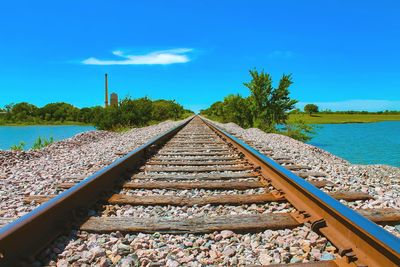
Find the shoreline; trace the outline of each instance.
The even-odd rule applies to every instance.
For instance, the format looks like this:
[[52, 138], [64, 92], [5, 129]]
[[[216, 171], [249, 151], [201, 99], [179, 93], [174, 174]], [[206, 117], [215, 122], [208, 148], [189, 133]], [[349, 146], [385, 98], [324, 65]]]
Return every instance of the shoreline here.
[[93, 124], [89, 124], [76, 122], [73, 122], [69, 123], [57, 123], [41, 124], [43, 123], [38, 124], [32, 123], [33, 124], [27, 123], [10, 123], [0, 124], [0, 127], [5, 126], [15, 127], [22, 126], [91, 126], [95, 127], [94, 126]]
[[289, 114], [288, 121], [289, 123], [297, 120], [301, 120], [308, 124], [338, 124], [359, 123], [372, 123], [390, 121], [400, 121], [400, 114], [353, 114], [331, 113], [318, 113], [311, 115], [302, 113], [300, 114]]

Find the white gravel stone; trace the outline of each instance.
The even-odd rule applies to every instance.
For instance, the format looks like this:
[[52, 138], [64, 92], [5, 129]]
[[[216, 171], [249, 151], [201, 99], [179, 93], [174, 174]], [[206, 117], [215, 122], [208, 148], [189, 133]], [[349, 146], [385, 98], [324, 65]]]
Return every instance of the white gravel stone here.
[[0, 151], [0, 217], [17, 218], [27, 213], [38, 205], [23, 204], [22, 198], [28, 195], [51, 194], [55, 194], [59, 193], [56, 188], [57, 184], [63, 182], [73, 182], [78, 178], [84, 178], [92, 174], [111, 163], [120, 157], [117, 153], [122, 152], [126, 153], [138, 147], [147, 141], [179, 124], [180, 122], [165, 121], [157, 125], [140, 128], [135, 128], [123, 133], [115, 133], [104, 131], [92, 131], [78, 134], [71, 138], [56, 142], [41, 150], [21, 152], [15, 151]]
[[[311, 231], [310, 225], [306, 224], [300, 227], [275, 231], [269, 230], [252, 234], [239, 234], [229, 231], [224, 231], [198, 235], [186, 234], [177, 235], [167, 234], [124, 234], [117, 232], [109, 234], [96, 234], [73, 230], [70, 235], [61, 237], [42, 253], [38, 260], [51, 266], [142, 266], [241, 266], [249, 264], [293, 263], [333, 259], [335, 255], [335, 248], [326, 239]], [[98, 131], [79, 135], [63, 142], [59, 142], [39, 152], [0, 152], [0, 166], [1, 199], [0, 210], [4, 211], [2, 217], [18, 216], [32, 209], [33, 205], [22, 205], [22, 197], [27, 194], [50, 194], [57, 193], [55, 185], [61, 182], [72, 181], [71, 177], [86, 176], [101, 168], [116, 159], [115, 151], [128, 151], [138, 146], [157, 134], [174, 126], [178, 122], [168, 122], [157, 125], [133, 130], [123, 134], [118, 134]], [[271, 149], [274, 156], [288, 157], [300, 165], [311, 166], [311, 171], [327, 173], [327, 180], [332, 182], [333, 186], [322, 188], [326, 191], [345, 190], [364, 191], [374, 196], [375, 200], [359, 202], [344, 203], [352, 208], [387, 207], [400, 208], [400, 172], [398, 168], [381, 165], [365, 166], [352, 164], [320, 149], [278, 134], [267, 134], [257, 129], [243, 129], [234, 124], [219, 124], [246, 141], [251, 141], [263, 150]], [[273, 202], [264, 205], [218, 206], [207, 205], [190, 207], [111, 205], [103, 205], [104, 210], [92, 211], [97, 216], [127, 216], [139, 219], [161, 216], [175, 218], [188, 218], [196, 216], [209, 216], [290, 212], [294, 210], [290, 204]], [[189, 197], [215, 195], [215, 191], [203, 190], [122, 190], [123, 193], [135, 195], [172, 195]], [[223, 194], [247, 194], [262, 193], [264, 190], [253, 189], [249, 190], [226, 190]], [[399, 236], [399, 226], [385, 226], [385, 229]], [[169, 177], [174, 173], [163, 173]]]

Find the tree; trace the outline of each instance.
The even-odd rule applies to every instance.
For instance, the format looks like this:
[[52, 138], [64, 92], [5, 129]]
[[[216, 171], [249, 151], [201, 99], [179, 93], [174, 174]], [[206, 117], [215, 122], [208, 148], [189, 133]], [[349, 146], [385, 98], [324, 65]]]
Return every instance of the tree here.
[[226, 122], [233, 122], [245, 128], [252, 127], [252, 117], [250, 107], [249, 99], [240, 97], [237, 93], [236, 95], [229, 95], [224, 99], [222, 107], [223, 115], [223, 120]]
[[79, 109], [70, 104], [62, 102], [58, 102], [56, 103], [51, 103], [46, 105], [39, 110], [39, 114], [42, 120], [49, 121], [74, 121], [78, 120], [79, 116]]
[[318, 113], [319, 109], [317, 105], [313, 104], [307, 104], [306, 106], [305, 104], [304, 111], [307, 113], [311, 116], [312, 113]]
[[38, 108], [34, 105], [30, 104], [26, 102], [22, 102], [11, 106], [11, 107], [7, 107], [8, 110], [10, 108], [10, 111], [11, 119], [17, 121], [31, 121], [36, 115], [38, 111]]
[[293, 109], [298, 100], [294, 100], [289, 97], [289, 88], [292, 83], [291, 75], [283, 75], [277, 88], [272, 87], [272, 80], [271, 76], [263, 71], [259, 72], [256, 70], [250, 70], [250, 74], [253, 79], [249, 82], [244, 84], [251, 92], [250, 100], [252, 108], [253, 122], [255, 127], [268, 131], [273, 131], [276, 124], [284, 124], [287, 119], [287, 112]]

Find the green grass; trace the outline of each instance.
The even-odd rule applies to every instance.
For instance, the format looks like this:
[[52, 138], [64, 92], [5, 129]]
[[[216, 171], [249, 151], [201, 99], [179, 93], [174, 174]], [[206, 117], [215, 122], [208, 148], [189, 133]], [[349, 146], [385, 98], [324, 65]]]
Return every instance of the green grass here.
[[289, 123], [300, 119], [304, 121], [308, 124], [321, 124], [350, 123], [363, 123], [385, 121], [396, 121], [400, 120], [400, 114], [336, 114], [338, 113], [332, 114], [328, 114], [318, 113], [311, 116], [307, 114], [289, 114]]

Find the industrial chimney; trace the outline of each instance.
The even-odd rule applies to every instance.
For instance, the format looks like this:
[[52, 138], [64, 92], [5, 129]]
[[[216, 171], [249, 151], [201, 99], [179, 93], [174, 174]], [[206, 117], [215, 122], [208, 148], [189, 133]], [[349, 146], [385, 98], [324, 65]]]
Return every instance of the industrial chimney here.
[[105, 77], [105, 107], [108, 107], [108, 76], [106, 72]]

